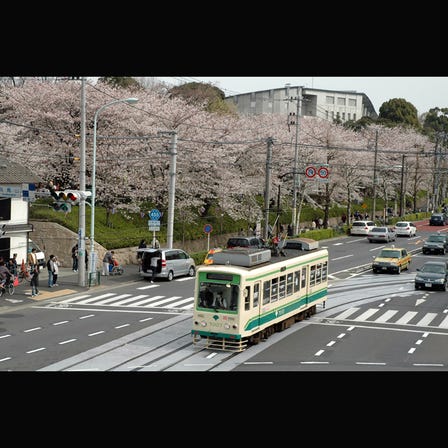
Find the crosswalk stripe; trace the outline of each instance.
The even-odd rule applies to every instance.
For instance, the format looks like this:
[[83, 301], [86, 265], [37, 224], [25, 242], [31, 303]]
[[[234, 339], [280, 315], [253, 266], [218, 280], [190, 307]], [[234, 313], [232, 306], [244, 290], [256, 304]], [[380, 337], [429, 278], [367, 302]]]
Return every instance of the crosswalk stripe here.
[[105, 304], [129, 297], [132, 295], [130, 294], [123, 294], [102, 300], [98, 301], [100, 302], [95, 302], [95, 305], [100, 305]]
[[444, 328], [448, 328], [448, 317], [447, 315], [439, 325], [439, 327]]
[[369, 309], [354, 319], [355, 320], [366, 320], [371, 316], [380, 310], [381, 309], [375, 308], [371, 308]]
[[396, 314], [398, 313], [398, 310], [388, 310], [382, 315], [378, 317], [375, 321], [380, 323], [382, 322], [386, 322]]
[[76, 303], [83, 304], [87, 304], [91, 302], [98, 301], [96, 300], [106, 298], [117, 295], [114, 293], [107, 293], [99, 296], [92, 297], [84, 300], [79, 301]]
[[351, 315], [358, 311], [361, 308], [357, 307], [352, 307], [335, 316], [335, 319], [343, 319], [347, 318]]
[[[132, 303], [132, 306], [138, 306], [142, 305], [146, 307], [150, 306], [154, 306], [155, 304], [151, 303], [153, 302], [160, 299], [166, 297], [164, 296], [154, 296], [137, 302], [136, 303]], [[148, 305], [149, 304], [151, 305]]]
[[433, 319], [437, 316], [437, 313], [426, 313], [426, 315], [415, 325], [420, 326], [428, 326]]
[[413, 317], [419, 313], [412, 311], [408, 311], [399, 319], [394, 323], [399, 324], [405, 324], [409, 322]]
[[120, 306], [124, 305], [129, 304], [128, 306], [132, 306], [133, 304], [131, 302], [145, 298], [146, 298], [149, 296], [147, 295], [142, 294], [142, 295], [133, 296], [129, 298], [112, 303], [111, 305], [116, 306]]

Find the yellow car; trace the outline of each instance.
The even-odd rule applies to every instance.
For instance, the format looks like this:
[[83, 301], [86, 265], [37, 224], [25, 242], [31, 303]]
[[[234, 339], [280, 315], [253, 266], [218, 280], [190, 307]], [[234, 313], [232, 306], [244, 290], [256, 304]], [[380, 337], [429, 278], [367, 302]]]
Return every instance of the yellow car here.
[[387, 248], [383, 248], [376, 258], [375, 256], [373, 261], [372, 266], [373, 273], [386, 272], [390, 272], [400, 274], [403, 269], [408, 269], [411, 262], [411, 254], [404, 248], [389, 247]]
[[223, 250], [220, 248], [215, 248], [209, 250], [204, 260], [203, 264], [208, 265], [213, 264], [213, 257], [215, 253], [220, 252]]

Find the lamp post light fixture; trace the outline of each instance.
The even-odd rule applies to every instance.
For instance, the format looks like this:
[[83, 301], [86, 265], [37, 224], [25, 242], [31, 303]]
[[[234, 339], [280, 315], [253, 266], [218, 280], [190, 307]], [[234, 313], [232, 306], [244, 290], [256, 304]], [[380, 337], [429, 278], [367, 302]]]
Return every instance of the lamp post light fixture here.
[[95, 216], [96, 185], [96, 158], [97, 136], [97, 125], [98, 117], [102, 110], [115, 104], [120, 103], [134, 104], [134, 103], [138, 102], [138, 98], [128, 98], [122, 99], [114, 100], [101, 106], [94, 114], [93, 146], [93, 152], [92, 159], [93, 157], [92, 171], [91, 190], [92, 188], [91, 197], [91, 218], [90, 241], [90, 268], [89, 273], [94, 274], [95, 273], [96, 263], [96, 255], [94, 251]]

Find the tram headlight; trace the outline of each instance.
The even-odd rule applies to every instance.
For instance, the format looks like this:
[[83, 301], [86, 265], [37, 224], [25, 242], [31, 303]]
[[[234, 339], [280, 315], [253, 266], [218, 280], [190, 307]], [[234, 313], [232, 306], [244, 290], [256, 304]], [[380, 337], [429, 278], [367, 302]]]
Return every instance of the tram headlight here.
[[204, 327], [208, 325], [207, 324], [205, 321], [201, 321], [200, 324], [200, 325]]
[[230, 330], [230, 326], [227, 322], [224, 326], [224, 328], [228, 330], [229, 328]]

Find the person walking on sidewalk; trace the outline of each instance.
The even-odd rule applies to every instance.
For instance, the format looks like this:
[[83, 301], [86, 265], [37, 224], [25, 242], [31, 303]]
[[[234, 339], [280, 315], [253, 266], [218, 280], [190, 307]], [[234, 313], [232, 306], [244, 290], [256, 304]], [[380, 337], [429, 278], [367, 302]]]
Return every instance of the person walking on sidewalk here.
[[53, 286], [59, 286], [57, 282], [58, 279], [59, 265], [60, 264], [58, 260], [57, 256], [54, 256], [53, 261]]
[[73, 272], [77, 272], [78, 270], [78, 243], [73, 246], [71, 251], [72, 255], [72, 268]]
[[53, 261], [55, 256], [52, 254], [51, 253], [47, 262], [48, 280], [48, 287], [51, 288], [54, 286], [54, 261]]
[[35, 264], [31, 272], [31, 276], [30, 285], [32, 288], [32, 292], [31, 296], [33, 297], [38, 295], [39, 293], [40, 295], [39, 288], [39, 266]]

